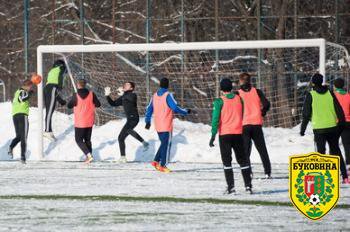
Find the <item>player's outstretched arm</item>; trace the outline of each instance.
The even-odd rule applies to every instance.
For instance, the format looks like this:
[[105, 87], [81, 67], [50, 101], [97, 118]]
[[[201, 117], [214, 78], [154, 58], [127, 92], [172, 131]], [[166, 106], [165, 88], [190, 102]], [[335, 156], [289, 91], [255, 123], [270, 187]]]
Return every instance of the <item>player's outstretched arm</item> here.
[[169, 107], [170, 108], [176, 113], [186, 116], [184, 115], [188, 115], [191, 111], [187, 109], [182, 108], [179, 106], [178, 106], [176, 101], [171, 93], [169, 93], [166, 100], [167, 100], [167, 103]]

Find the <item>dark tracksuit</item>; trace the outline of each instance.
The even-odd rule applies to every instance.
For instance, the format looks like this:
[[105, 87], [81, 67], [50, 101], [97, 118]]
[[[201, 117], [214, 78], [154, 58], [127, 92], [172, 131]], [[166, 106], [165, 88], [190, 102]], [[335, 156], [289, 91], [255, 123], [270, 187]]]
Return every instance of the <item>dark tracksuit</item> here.
[[[234, 188], [234, 177], [232, 165], [232, 150], [234, 151], [237, 162], [240, 166], [245, 186], [246, 187], [252, 187], [251, 182], [251, 169], [250, 165], [249, 158], [245, 152], [243, 144], [243, 138], [242, 134], [226, 134], [222, 135], [219, 135], [219, 141], [221, 157], [223, 163], [224, 169], [225, 178], [229, 189]], [[215, 137], [218, 131], [218, 127], [220, 126], [221, 122], [221, 112], [224, 105], [224, 101], [220, 98], [216, 98], [213, 104], [212, 123], [212, 137]], [[231, 93], [225, 95], [228, 99], [232, 99], [239, 96]], [[230, 120], [234, 120], [233, 118]]]
[[[169, 161], [172, 142], [172, 131], [164, 131], [160, 132], [157, 132], [160, 140], [161, 144], [155, 156], [154, 161], [159, 162], [161, 167], [166, 167]], [[176, 114], [179, 114], [184, 116], [188, 115], [188, 110], [184, 109], [177, 105], [177, 103], [175, 99], [174, 98], [172, 93], [169, 93], [166, 98], [166, 103], [169, 108]], [[145, 119], [146, 124], [151, 123], [152, 113], [153, 115], [154, 110], [153, 97], [146, 108]], [[168, 89], [164, 88], [159, 88], [156, 94], [160, 97], [161, 96], [162, 96], [168, 92]]]
[[27, 110], [20, 106], [19, 105], [15, 106], [16, 103], [13, 103], [13, 121], [15, 129], [16, 136], [12, 141], [10, 145], [10, 150], [12, 151], [19, 142], [21, 142], [21, 160], [25, 161], [26, 157], [27, 139], [29, 128], [28, 114], [29, 112], [29, 99], [32, 93], [25, 90], [24, 89], [20, 89], [19, 91], [18, 89], [18, 96], [16, 93], [15, 97], [14, 102], [17, 101], [18, 105], [22, 103], [27, 105]]
[[122, 105], [124, 109], [125, 114], [127, 118], [127, 121], [121, 131], [118, 137], [118, 141], [120, 150], [120, 154], [125, 157], [126, 154], [125, 149], [125, 140], [129, 134], [130, 135], [132, 136], [136, 139], [142, 143], [144, 140], [134, 129], [137, 125], [139, 121], [139, 117], [137, 105], [137, 95], [131, 91], [126, 91], [123, 95], [115, 100], [113, 100], [108, 96], [107, 95], [107, 100], [110, 105], [113, 106], [117, 107]]
[[[344, 113], [338, 101], [334, 95], [327, 87], [323, 86], [316, 86], [312, 89], [319, 94], [326, 94], [329, 90], [333, 99], [334, 108], [338, 121], [338, 125], [328, 128], [323, 128], [313, 129], [314, 135], [314, 139], [317, 151], [322, 154], [326, 154], [326, 143], [328, 143], [330, 151], [328, 152], [332, 155], [336, 155], [340, 157], [340, 167], [341, 173], [343, 178], [347, 178], [346, 167], [341, 152], [339, 145], [339, 139], [345, 120]], [[307, 93], [304, 103], [303, 107], [302, 120], [300, 131], [301, 134], [304, 134], [307, 127], [309, 121], [312, 120], [312, 116], [313, 108], [312, 110], [313, 98], [310, 93]]]
[[[260, 156], [264, 169], [265, 174], [270, 175], [271, 173], [271, 165], [265, 141], [263, 132], [262, 125], [243, 125], [243, 136], [245, 152], [246, 152], [248, 156], [250, 161], [251, 150], [252, 146], [252, 140]], [[256, 89], [257, 93], [259, 97], [262, 108], [261, 109], [261, 115], [264, 117], [270, 108], [270, 103], [267, 99], [264, 94], [260, 89]], [[240, 89], [245, 92], [249, 92], [251, 89], [251, 85], [247, 84], [248, 85], [242, 85]]]
[[[56, 75], [52, 78], [56, 80], [49, 79], [45, 87], [44, 88], [44, 99], [46, 111], [45, 122], [45, 132], [52, 132], [52, 117], [56, 107], [56, 102], [58, 101], [61, 105], [65, 105], [66, 101], [61, 98], [60, 93], [59, 93], [63, 86], [63, 82], [65, 71], [66, 73], [66, 68], [64, 67], [55, 67], [50, 70], [50, 71], [56, 68], [57, 68], [61, 69], [57, 72], [52, 74], [52, 75]], [[49, 71], [49, 77], [52, 77]]]
[[[92, 131], [92, 127], [83, 128], [79, 128], [75, 127], [75, 140], [80, 149], [82, 150], [85, 155], [93, 153], [92, 152], [92, 146], [91, 139]], [[77, 97], [75, 93], [71, 98], [67, 105], [68, 108], [73, 108], [78, 105], [77, 104]], [[89, 94], [89, 90], [85, 88], [83, 89], [79, 89], [77, 90], [77, 94], [83, 99], [85, 99], [88, 95]], [[93, 103], [96, 107], [100, 107], [101, 105], [100, 101], [98, 99], [94, 93], [93, 94]]]

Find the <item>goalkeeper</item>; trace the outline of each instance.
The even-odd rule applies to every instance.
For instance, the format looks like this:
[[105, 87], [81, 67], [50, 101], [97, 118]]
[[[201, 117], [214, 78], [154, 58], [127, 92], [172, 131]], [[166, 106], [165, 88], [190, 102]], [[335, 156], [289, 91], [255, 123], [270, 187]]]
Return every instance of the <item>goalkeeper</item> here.
[[120, 150], [120, 154], [121, 156], [119, 162], [122, 163], [127, 163], [125, 148], [125, 140], [129, 134], [143, 144], [144, 150], [145, 151], [147, 150], [149, 145], [134, 129], [137, 125], [139, 121], [139, 117], [137, 105], [137, 95], [134, 93], [135, 85], [133, 82], [126, 82], [122, 87], [118, 89], [118, 94], [120, 97], [114, 100], [110, 97], [111, 91], [110, 87], [105, 87], [105, 95], [109, 104], [114, 107], [123, 106], [127, 119], [126, 123], [122, 129], [118, 137], [119, 146]]

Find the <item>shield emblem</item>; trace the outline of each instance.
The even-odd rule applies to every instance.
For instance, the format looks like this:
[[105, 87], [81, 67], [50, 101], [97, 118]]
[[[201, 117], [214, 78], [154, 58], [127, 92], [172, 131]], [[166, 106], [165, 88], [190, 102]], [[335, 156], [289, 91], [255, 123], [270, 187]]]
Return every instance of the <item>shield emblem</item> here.
[[289, 192], [290, 198], [294, 206], [304, 215], [310, 219], [317, 220], [321, 218], [329, 212], [336, 204], [339, 198], [339, 157], [330, 155], [322, 155], [318, 153], [311, 153], [304, 155], [295, 155], [290, 157], [289, 168]]

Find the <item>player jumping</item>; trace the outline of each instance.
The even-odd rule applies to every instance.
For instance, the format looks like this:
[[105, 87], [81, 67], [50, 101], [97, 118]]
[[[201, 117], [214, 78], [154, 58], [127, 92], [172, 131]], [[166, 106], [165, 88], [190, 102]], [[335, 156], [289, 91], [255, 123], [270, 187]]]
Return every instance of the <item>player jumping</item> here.
[[13, 150], [16, 145], [21, 141], [21, 161], [24, 165], [26, 162], [26, 155], [27, 139], [29, 127], [29, 123], [28, 119], [29, 113], [29, 109], [30, 105], [29, 100], [32, 94], [32, 90], [31, 90], [33, 83], [29, 80], [25, 80], [22, 85], [21, 88], [16, 91], [13, 99], [12, 106], [13, 123], [15, 128], [16, 136], [12, 141], [9, 147], [8, 154], [13, 159]]
[[172, 133], [173, 129], [173, 124], [174, 112], [185, 116], [190, 113], [190, 109], [184, 109], [179, 107], [172, 94], [168, 92], [169, 83], [169, 79], [163, 77], [160, 81], [160, 87], [156, 93], [154, 93], [152, 98], [146, 110], [145, 120], [146, 124], [145, 128], [149, 129], [151, 125], [151, 118], [154, 113], [154, 120], [155, 128], [158, 134], [161, 144], [155, 156], [154, 161], [150, 164], [154, 167], [161, 172], [169, 173], [171, 171], [166, 165], [168, 165], [171, 146]]
[[66, 68], [65, 64], [63, 60], [56, 60], [53, 65], [48, 74], [46, 86], [44, 88], [44, 99], [46, 111], [45, 124], [45, 129], [44, 136], [50, 140], [55, 141], [56, 139], [53, 133], [52, 128], [52, 117], [56, 107], [56, 101], [58, 101], [62, 106], [66, 104], [66, 101], [62, 99], [59, 93], [63, 86], [63, 82], [64, 76], [66, 72]]
[[213, 104], [212, 123], [212, 136], [209, 143], [209, 147], [213, 147], [217, 131], [219, 134], [219, 142], [222, 161], [223, 162], [225, 178], [227, 183], [227, 194], [235, 193], [234, 178], [232, 163], [232, 149], [233, 149], [238, 163], [240, 166], [246, 190], [252, 194], [251, 173], [251, 169], [248, 155], [245, 152], [243, 145], [243, 139], [242, 135], [243, 129], [243, 104], [240, 96], [232, 92], [232, 81], [226, 78], [220, 81], [220, 89], [222, 92], [222, 97], [215, 99]]
[[68, 103], [67, 108], [74, 108], [74, 114], [75, 136], [75, 140], [77, 144], [86, 156], [85, 163], [89, 163], [93, 161], [92, 150], [92, 145], [91, 141], [92, 129], [94, 124], [95, 114], [95, 108], [102, 106], [95, 94], [91, 91], [86, 88], [86, 81], [82, 79], [77, 81], [77, 93], [74, 94]]
[[135, 84], [132, 82], [125, 82], [122, 90], [119, 89], [120, 92], [119, 95], [123, 95], [115, 100], [110, 97], [111, 91], [110, 87], [105, 87], [105, 95], [109, 104], [112, 106], [117, 107], [122, 105], [127, 118], [127, 122], [122, 129], [118, 137], [120, 152], [121, 158], [120, 156], [119, 162], [123, 163], [127, 163], [125, 148], [125, 140], [129, 134], [143, 144], [144, 150], [147, 150], [149, 145], [134, 129], [137, 125], [139, 121], [139, 117], [137, 103], [137, 95], [133, 92], [135, 88]]
[[347, 176], [346, 167], [339, 146], [339, 137], [345, 121], [344, 113], [338, 101], [332, 92], [325, 86], [323, 86], [323, 76], [317, 73], [312, 76], [311, 81], [313, 90], [307, 93], [303, 106], [302, 121], [299, 135], [304, 136], [309, 121], [311, 120], [313, 128], [315, 144], [318, 152], [322, 154], [326, 154], [326, 143], [328, 143], [330, 151], [330, 154], [339, 156], [340, 160], [340, 168], [343, 180], [343, 183], [349, 183], [348, 174]]
[[251, 76], [247, 73], [242, 73], [239, 77], [240, 88], [238, 92], [244, 103], [243, 128], [243, 136], [245, 151], [250, 158], [251, 153], [252, 141], [253, 141], [262, 161], [266, 178], [271, 178], [271, 165], [266, 145], [262, 128], [263, 118], [266, 114], [270, 107], [270, 103], [266, 98], [263, 92], [259, 89], [254, 88], [251, 83]]

